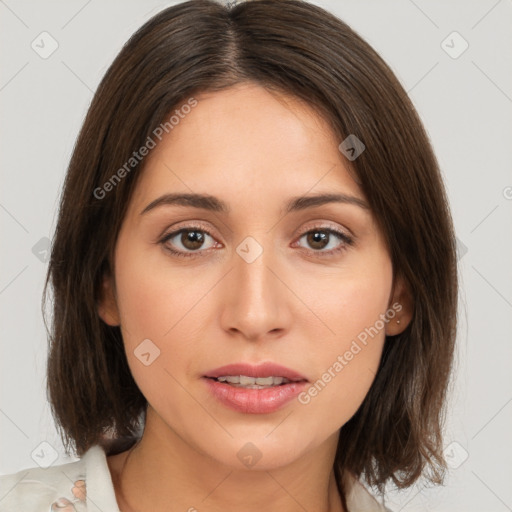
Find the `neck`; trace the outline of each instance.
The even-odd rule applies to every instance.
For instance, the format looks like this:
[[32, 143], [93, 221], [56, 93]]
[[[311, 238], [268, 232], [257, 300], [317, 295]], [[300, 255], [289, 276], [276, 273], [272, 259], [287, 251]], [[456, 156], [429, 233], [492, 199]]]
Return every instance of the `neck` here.
[[344, 512], [332, 468], [337, 440], [337, 436], [328, 439], [324, 445], [311, 450], [306, 455], [286, 466], [266, 469], [247, 468], [243, 469], [227, 466], [196, 450], [167, 426], [163, 432], [149, 407], [143, 438], [128, 451], [107, 459], [110, 468], [119, 507], [124, 512], [164, 512], [175, 511], [200, 512], [204, 510], [215, 512], [230, 510], [281, 512], [295, 512], [299, 510], [314, 510], [320, 512]]

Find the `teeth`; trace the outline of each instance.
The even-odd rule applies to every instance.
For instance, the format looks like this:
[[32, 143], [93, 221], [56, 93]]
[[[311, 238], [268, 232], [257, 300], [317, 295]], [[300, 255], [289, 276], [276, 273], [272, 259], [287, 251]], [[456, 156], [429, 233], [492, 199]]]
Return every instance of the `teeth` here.
[[252, 388], [261, 389], [261, 387], [269, 387], [281, 385], [281, 384], [290, 382], [289, 379], [279, 376], [259, 377], [257, 378], [241, 375], [237, 376], [220, 376], [216, 378], [220, 382], [226, 382], [234, 385], [238, 387], [245, 387]]
[[240, 375], [239, 378], [239, 382], [241, 386], [243, 386], [254, 385], [256, 382], [256, 378], [244, 376], [245, 375]]

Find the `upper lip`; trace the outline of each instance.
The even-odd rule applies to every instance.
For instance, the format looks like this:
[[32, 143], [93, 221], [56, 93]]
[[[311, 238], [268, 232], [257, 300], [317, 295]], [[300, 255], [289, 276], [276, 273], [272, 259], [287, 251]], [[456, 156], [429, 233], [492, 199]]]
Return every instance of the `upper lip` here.
[[254, 365], [246, 363], [235, 363], [220, 367], [207, 372], [204, 376], [210, 378], [216, 378], [222, 376], [233, 376], [242, 375], [256, 378], [273, 376], [277, 377], [281, 376], [291, 381], [306, 381], [309, 379], [297, 372], [281, 365], [270, 362], [265, 362], [265, 363]]

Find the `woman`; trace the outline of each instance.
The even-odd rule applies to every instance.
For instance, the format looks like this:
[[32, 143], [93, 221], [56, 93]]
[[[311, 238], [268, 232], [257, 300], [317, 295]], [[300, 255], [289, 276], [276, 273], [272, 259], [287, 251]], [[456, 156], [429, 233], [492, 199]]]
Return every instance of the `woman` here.
[[398, 80], [374, 50], [343, 22], [319, 7], [297, 0], [262, 0], [226, 6], [207, 0], [193, 0], [163, 10], [132, 36], [107, 72], [96, 93], [79, 136], [66, 177], [47, 279], [55, 294], [48, 363], [48, 391], [53, 413], [67, 448], [82, 458], [78, 462], [1, 477], [3, 485], [12, 489], [0, 504], [0, 510], [22, 509], [155, 511], [172, 510], [389, 511], [364, 488], [362, 480], [382, 492], [388, 480], [405, 489], [422, 476], [441, 484], [446, 466], [442, 453], [441, 420], [454, 349], [457, 287], [453, 226], [438, 166], [422, 124]]

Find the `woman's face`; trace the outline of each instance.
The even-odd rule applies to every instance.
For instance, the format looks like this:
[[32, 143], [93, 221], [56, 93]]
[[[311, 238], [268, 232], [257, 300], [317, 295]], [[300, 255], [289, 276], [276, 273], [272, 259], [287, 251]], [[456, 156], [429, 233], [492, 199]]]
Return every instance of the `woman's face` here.
[[[293, 99], [275, 96], [255, 84], [247, 84], [224, 91], [196, 96], [198, 102], [150, 152], [118, 237], [115, 255], [116, 302], [105, 300], [99, 314], [110, 325], [120, 324], [132, 375], [149, 403], [148, 421], [163, 435], [176, 440], [176, 435], [195, 451], [234, 468], [257, 460], [258, 468], [272, 468], [287, 464], [316, 448], [335, 446], [339, 429], [355, 414], [376, 376], [386, 334], [397, 334], [408, 321], [395, 322], [407, 312], [395, 303], [400, 296], [392, 294], [392, 266], [385, 243], [359, 186], [349, 173], [337, 139], [316, 112]], [[281, 365], [306, 380], [270, 388], [246, 389], [206, 377], [222, 366], [236, 364], [255, 366], [268, 362]], [[153, 202], [169, 194], [209, 195], [211, 201], [167, 201]], [[286, 370], [255, 368], [256, 375], [282, 377]], [[341, 201], [310, 200], [320, 194], [340, 195]], [[225, 376], [251, 373], [251, 369], [234, 369], [217, 372]], [[209, 208], [222, 202], [225, 208]]]

